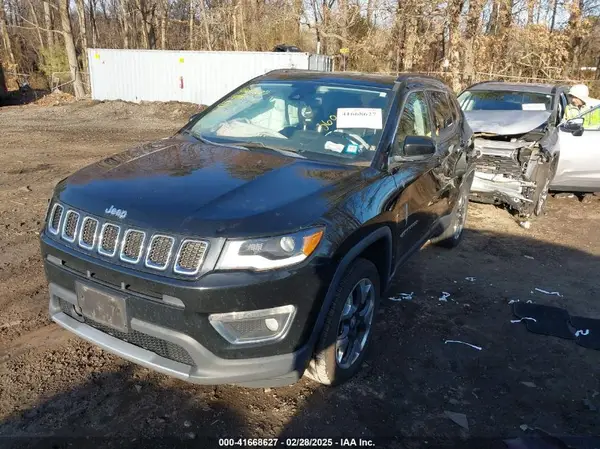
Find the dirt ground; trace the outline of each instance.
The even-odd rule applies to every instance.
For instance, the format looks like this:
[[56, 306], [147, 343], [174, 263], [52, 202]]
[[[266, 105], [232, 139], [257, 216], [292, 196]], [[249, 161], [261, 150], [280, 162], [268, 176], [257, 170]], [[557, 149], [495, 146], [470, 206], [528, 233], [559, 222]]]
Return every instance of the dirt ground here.
[[[52, 188], [61, 179], [80, 167], [140, 142], [165, 137], [185, 123], [195, 107], [176, 104], [139, 106], [123, 103], [80, 102], [54, 107], [31, 105], [0, 107], [0, 447], [178, 447], [189, 442], [191, 448], [218, 445], [218, 437], [375, 437], [376, 447], [426, 447], [438, 442], [467, 447], [462, 441], [475, 438], [485, 442], [470, 447], [493, 447], [492, 439], [524, 435], [524, 425], [558, 435], [598, 435], [600, 427], [600, 352], [578, 347], [574, 342], [528, 333], [523, 324], [511, 324], [510, 299], [563, 306], [571, 313], [600, 319], [600, 201], [597, 197], [582, 202], [575, 198], [550, 198], [547, 215], [536, 221], [528, 231], [519, 227], [505, 210], [471, 203], [466, 231], [461, 247], [451, 251], [428, 245], [399, 271], [389, 296], [414, 292], [412, 301], [382, 301], [368, 364], [357, 378], [336, 389], [323, 388], [305, 379], [290, 387], [255, 390], [232, 386], [195, 386], [143, 369], [97, 349], [51, 323], [47, 317], [47, 292], [37, 237]], [[468, 418], [468, 431], [446, 417], [444, 411], [463, 413]], [[461, 340], [482, 347], [481, 351], [459, 344], [443, 344], [446, 339]], [[535, 292], [535, 288], [561, 292], [562, 298]], [[450, 301], [438, 301], [442, 291], [450, 293]]]

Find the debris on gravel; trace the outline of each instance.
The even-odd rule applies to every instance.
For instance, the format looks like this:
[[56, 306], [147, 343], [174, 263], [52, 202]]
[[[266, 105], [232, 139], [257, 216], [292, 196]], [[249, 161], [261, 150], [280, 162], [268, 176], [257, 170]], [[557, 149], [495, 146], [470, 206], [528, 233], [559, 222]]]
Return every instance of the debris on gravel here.
[[57, 106], [72, 103], [76, 101], [76, 98], [72, 95], [64, 92], [57, 89], [49, 94], [42, 97], [33, 103], [37, 106]]
[[467, 416], [464, 414], [445, 410], [444, 412], [445, 416], [464, 429], [468, 431], [469, 431], [469, 426]]
[[[374, 327], [368, 363], [354, 380], [337, 388], [324, 388], [304, 378], [292, 386], [257, 390], [239, 387], [192, 385], [124, 361], [68, 333], [48, 319], [48, 292], [37, 238], [54, 186], [65, 176], [93, 162], [139, 144], [166, 137], [180, 129], [201, 106], [179, 103], [151, 103], [101, 102], [88, 100], [50, 106], [8, 106], [0, 108], [0, 307], [0, 411], [0, 438], [28, 435], [115, 435], [132, 440], [166, 438], [202, 441], [207, 437], [238, 435], [247, 437], [352, 435], [460, 438], [468, 427], [473, 435], [511, 435], [525, 422], [564, 435], [591, 435], [598, 432], [598, 416], [581, 400], [586, 397], [593, 408], [600, 406], [589, 392], [598, 389], [597, 368], [600, 364], [600, 352], [582, 348], [560, 339], [532, 334], [511, 324], [510, 299], [531, 297], [544, 304], [562, 306], [568, 299], [569, 311], [578, 316], [600, 316], [600, 304], [596, 297], [600, 258], [600, 201], [585, 203], [549, 198], [546, 216], [537, 219], [529, 231], [516, 226], [513, 218], [499, 207], [471, 203], [462, 245], [451, 252], [429, 244], [399, 270], [385, 297], [404, 299], [399, 302], [383, 301]], [[448, 337], [479, 344], [474, 349], [441, 343]], [[457, 422], [441, 412], [448, 406], [467, 413], [450, 412]], [[441, 291], [452, 290], [445, 304], [438, 301]], [[532, 291], [535, 285], [550, 288], [548, 295]], [[416, 292], [412, 302], [400, 292]]]

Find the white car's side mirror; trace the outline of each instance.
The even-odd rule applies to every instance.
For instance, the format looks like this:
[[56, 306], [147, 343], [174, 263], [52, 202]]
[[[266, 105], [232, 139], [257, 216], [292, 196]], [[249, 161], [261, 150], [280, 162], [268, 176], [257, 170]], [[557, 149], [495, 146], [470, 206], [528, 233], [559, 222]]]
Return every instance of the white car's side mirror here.
[[580, 136], [583, 134], [583, 130], [584, 118], [578, 117], [569, 120], [562, 124], [562, 129], [566, 132], [568, 132], [575, 136]]

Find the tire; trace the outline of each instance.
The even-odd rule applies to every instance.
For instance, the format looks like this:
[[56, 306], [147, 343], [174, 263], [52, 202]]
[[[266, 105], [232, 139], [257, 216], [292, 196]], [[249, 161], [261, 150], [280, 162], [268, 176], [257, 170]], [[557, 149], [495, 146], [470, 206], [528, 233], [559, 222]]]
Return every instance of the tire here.
[[[380, 288], [380, 278], [377, 269], [373, 263], [366, 259], [358, 258], [352, 264], [343, 277], [337, 289], [318, 341], [316, 347], [315, 353], [306, 371], [306, 375], [313, 380], [322, 384], [331, 386], [338, 385], [350, 379], [359, 371], [368, 349], [373, 331], [373, 325], [379, 304]], [[362, 305], [358, 294], [362, 291], [366, 291], [365, 301]], [[346, 351], [343, 351], [343, 341], [347, 341]], [[357, 334], [352, 341], [353, 332]], [[346, 339], [342, 338], [344, 334], [348, 335]]]
[[451, 249], [457, 247], [462, 239], [463, 232], [467, 217], [469, 200], [468, 202], [469, 189], [463, 189], [457, 201], [457, 205], [452, 213], [451, 224], [437, 240], [436, 245]]

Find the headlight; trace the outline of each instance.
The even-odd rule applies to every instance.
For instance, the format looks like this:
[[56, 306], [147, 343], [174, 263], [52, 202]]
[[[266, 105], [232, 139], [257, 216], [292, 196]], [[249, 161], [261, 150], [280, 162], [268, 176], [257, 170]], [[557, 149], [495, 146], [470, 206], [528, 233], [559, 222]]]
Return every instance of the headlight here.
[[292, 234], [267, 238], [248, 240], [235, 240], [227, 241], [217, 265], [217, 269], [227, 270], [232, 269], [238, 269], [267, 270], [290, 266], [301, 262], [314, 252], [320, 241], [325, 231], [321, 228], [313, 228]]

